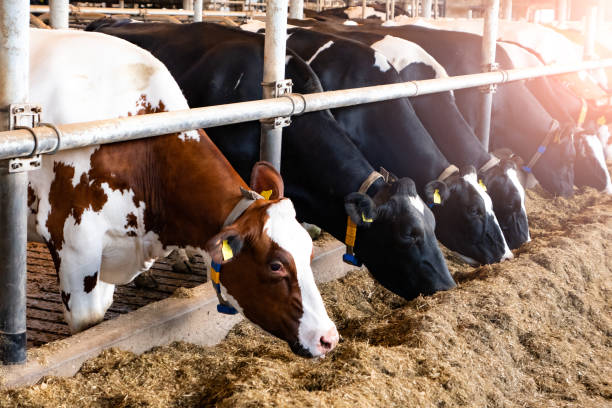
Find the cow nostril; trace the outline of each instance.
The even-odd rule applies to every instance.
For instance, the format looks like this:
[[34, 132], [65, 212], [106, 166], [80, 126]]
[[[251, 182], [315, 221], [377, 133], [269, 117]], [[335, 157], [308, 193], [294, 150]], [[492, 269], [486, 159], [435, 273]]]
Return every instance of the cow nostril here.
[[327, 340], [326, 339], [324, 336], [321, 336], [320, 340], [320, 344], [323, 349], [327, 351], [329, 351], [332, 347], [332, 342]]

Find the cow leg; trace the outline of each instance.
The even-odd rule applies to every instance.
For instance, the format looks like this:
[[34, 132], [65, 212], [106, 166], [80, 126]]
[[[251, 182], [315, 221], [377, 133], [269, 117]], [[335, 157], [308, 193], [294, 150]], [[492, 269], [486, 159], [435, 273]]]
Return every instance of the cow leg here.
[[59, 272], [60, 284], [60, 293], [64, 309], [65, 319], [73, 333], [84, 330], [102, 321], [107, 310], [112, 303], [115, 285], [106, 283], [100, 280], [101, 251], [96, 251], [83, 254], [69, 248], [61, 251]]

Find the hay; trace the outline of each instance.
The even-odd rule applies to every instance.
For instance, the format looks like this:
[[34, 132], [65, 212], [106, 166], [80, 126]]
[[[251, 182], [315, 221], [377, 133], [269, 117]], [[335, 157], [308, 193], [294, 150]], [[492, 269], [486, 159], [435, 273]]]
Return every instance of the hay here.
[[180, 342], [139, 355], [112, 349], [89, 361], [73, 379], [47, 378], [36, 386], [0, 392], [0, 407], [84, 407], [317, 406], [356, 407], [408, 406], [415, 407], [612, 407], [612, 199], [588, 189], [572, 199], [548, 198], [540, 191], [528, 192], [528, 207], [533, 241], [520, 248], [514, 261], [473, 269], [449, 257], [449, 267], [461, 283], [457, 289], [407, 302], [381, 288], [364, 272], [353, 272], [341, 280], [322, 285], [321, 289], [332, 319], [336, 322], [344, 341], [325, 359], [308, 360], [293, 356], [286, 345], [245, 322], [234, 328], [226, 340], [216, 347], [200, 347]]

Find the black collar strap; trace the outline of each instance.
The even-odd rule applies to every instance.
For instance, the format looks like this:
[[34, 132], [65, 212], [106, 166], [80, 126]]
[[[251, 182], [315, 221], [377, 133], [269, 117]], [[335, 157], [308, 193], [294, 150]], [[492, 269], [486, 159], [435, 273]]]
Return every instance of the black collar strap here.
[[[347, 218], [347, 226], [345, 238], [346, 252], [343, 256], [343, 261], [348, 264], [359, 267], [362, 266], [362, 262], [358, 259], [354, 253], [355, 240], [356, 240], [357, 227], [349, 215]], [[386, 169], [381, 168], [381, 173], [374, 171], [373, 170], [361, 185], [358, 192], [365, 194], [369, 189], [378, 179], [382, 179], [386, 182], [388, 181], [390, 173], [385, 170]], [[372, 222], [372, 220], [366, 218], [364, 214], [362, 214], [363, 222]]]
[[[252, 203], [259, 199], [263, 199], [265, 198], [253, 191], [239, 187], [243, 198], [238, 202], [229, 214], [223, 224], [222, 228], [232, 224], [248, 209]], [[211, 260], [211, 281], [216, 293], [219, 303], [216, 310], [220, 313], [233, 315], [239, 312], [228, 302], [223, 297], [221, 293], [220, 280], [221, 265]], [[227, 243], [227, 241], [222, 242], [224, 255], [226, 251], [228, 251], [231, 259], [231, 249]]]
[[553, 119], [549, 130], [546, 136], [543, 141], [537, 149], [528, 164], [522, 167], [525, 172], [530, 173], [532, 172], [532, 170], [536, 163], [545, 152], [548, 146], [555, 136], [559, 136], [558, 134], [560, 131], [560, 126], [558, 121]]

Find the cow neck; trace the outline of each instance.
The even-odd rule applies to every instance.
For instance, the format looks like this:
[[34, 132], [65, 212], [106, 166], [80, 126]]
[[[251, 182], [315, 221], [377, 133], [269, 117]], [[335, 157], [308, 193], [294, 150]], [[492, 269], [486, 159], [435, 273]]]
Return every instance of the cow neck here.
[[147, 182], [151, 192], [146, 194], [145, 224], [147, 230], [155, 232], [164, 246], [176, 245], [181, 247], [192, 246], [198, 248], [204, 248], [207, 241], [221, 229], [225, 220], [232, 210], [243, 198], [240, 192], [240, 187], [247, 189], [248, 187], [217, 148], [204, 133], [200, 131], [200, 141], [190, 140], [182, 141], [175, 135], [156, 138], [153, 142], [154, 159], [153, 166], [164, 171], [150, 172]]

